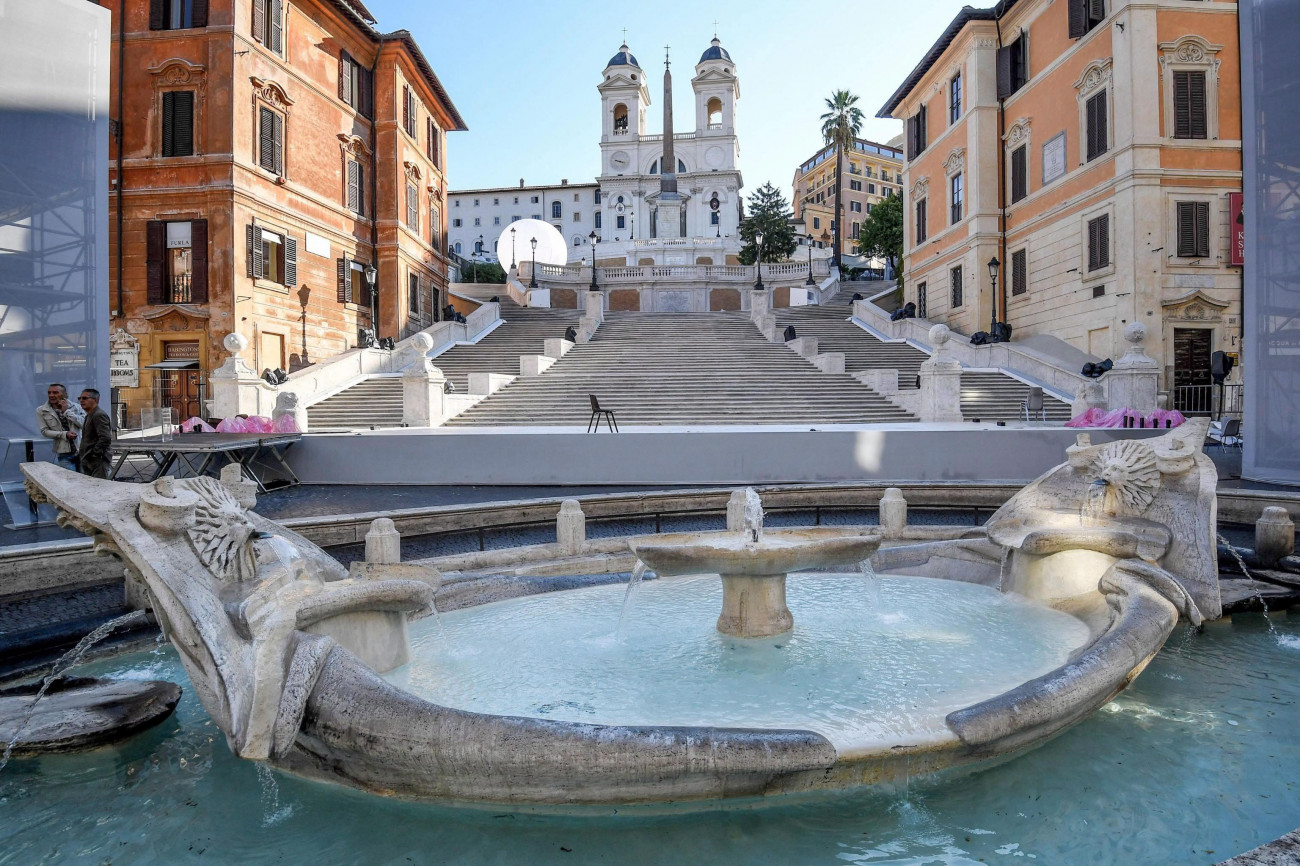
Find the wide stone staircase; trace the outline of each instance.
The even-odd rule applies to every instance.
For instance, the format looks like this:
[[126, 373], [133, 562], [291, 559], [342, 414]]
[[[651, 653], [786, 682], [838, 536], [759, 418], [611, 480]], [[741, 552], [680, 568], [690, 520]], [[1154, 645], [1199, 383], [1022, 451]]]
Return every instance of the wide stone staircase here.
[[[774, 311], [779, 335], [790, 325], [794, 325], [797, 337], [817, 337], [819, 352], [844, 352], [846, 373], [875, 369], [899, 369], [899, 389], [915, 389], [921, 363], [929, 357], [926, 353], [906, 343], [883, 342], [851, 321], [852, 307], [839, 303], [826, 306], [779, 308]], [[997, 371], [965, 370], [962, 375], [961, 411], [965, 420], [1017, 420], [1023, 418], [1021, 406], [1028, 396], [1030, 386], [1017, 378]], [[1071, 405], [1045, 393], [1044, 405], [1047, 421], [1065, 422], [1071, 417]]]
[[846, 374], [827, 374], [780, 344], [768, 343], [744, 313], [630, 313], [611, 312], [590, 342], [577, 346], [541, 376], [519, 379], [447, 422], [447, 426], [586, 426], [591, 415], [589, 395], [595, 395], [603, 408], [615, 411], [619, 425], [877, 423], [913, 421], [914, 417]]
[[[577, 310], [557, 310], [520, 307], [502, 293], [499, 300], [502, 323], [476, 343], [453, 346], [435, 357], [433, 361], [451, 383], [455, 393], [467, 394], [469, 373], [482, 372], [518, 376], [520, 355], [542, 354], [546, 338], [562, 338], [567, 327], [577, 324], [580, 314]], [[400, 376], [371, 377], [307, 408], [309, 429], [313, 431], [399, 427], [403, 418], [403, 388]]]

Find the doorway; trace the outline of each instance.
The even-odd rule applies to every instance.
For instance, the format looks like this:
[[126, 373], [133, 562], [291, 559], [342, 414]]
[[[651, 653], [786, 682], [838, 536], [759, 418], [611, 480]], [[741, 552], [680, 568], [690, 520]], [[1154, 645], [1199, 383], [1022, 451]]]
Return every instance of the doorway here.
[[1174, 334], [1173, 408], [1187, 415], [1209, 415], [1213, 409], [1211, 364], [1213, 330], [1206, 328], [1175, 328]]
[[172, 408], [174, 420], [179, 423], [193, 417], [201, 417], [201, 402], [199, 341], [171, 341], [163, 344], [163, 361], [191, 363], [183, 368], [178, 364], [171, 369], [159, 369], [161, 406]]

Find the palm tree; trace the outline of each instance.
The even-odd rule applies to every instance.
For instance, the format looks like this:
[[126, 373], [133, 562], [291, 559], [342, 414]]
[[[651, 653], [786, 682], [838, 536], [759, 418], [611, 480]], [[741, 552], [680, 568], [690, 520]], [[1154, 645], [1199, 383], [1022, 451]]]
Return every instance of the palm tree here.
[[834, 238], [832, 263], [839, 268], [842, 246], [842, 230], [844, 219], [842, 199], [842, 176], [844, 169], [844, 152], [852, 149], [854, 141], [860, 133], [864, 114], [856, 105], [858, 97], [847, 90], [836, 90], [825, 102], [828, 111], [821, 116], [823, 137], [826, 145], [835, 145], [837, 158], [834, 194], [835, 202], [834, 219]]

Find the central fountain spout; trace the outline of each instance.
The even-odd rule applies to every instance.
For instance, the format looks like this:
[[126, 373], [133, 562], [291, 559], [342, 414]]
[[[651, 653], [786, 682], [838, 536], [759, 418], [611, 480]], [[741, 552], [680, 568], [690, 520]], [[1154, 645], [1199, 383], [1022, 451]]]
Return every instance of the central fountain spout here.
[[748, 486], [745, 490], [744, 524], [746, 532], [750, 534], [753, 542], [758, 543], [761, 537], [763, 524], [763, 511], [760, 497], [754, 488]]

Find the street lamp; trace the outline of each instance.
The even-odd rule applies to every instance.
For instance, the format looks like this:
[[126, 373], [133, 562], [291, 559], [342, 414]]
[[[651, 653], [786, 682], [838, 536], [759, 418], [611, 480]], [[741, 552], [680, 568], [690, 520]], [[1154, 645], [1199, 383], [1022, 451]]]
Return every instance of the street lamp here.
[[596, 249], [598, 241], [598, 237], [594, 229], [589, 236], [589, 241], [591, 246], [592, 252], [591, 262], [592, 272], [590, 291], [599, 291], [597, 280], [596, 265]]
[[812, 234], [810, 232], [807, 236], [808, 250], [808, 276], [806, 281], [806, 285], [811, 286], [815, 286], [816, 284], [813, 278], [812, 251], [814, 240]]
[[529, 288], [537, 288], [538, 286], [536, 279], [536, 250], [538, 243], [537, 237], [533, 237], [530, 241], [530, 245], [532, 250], [532, 261]]
[[377, 270], [372, 262], [366, 265], [363, 275], [368, 287], [370, 298], [371, 318], [369, 341], [372, 346], [377, 339], [378, 327], [376, 284], [377, 280]]
[[995, 255], [988, 263], [988, 269], [992, 286], [992, 305], [991, 314], [990, 337], [993, 337], [997, 329], [997, 282], [1000, 265], [1001, 264]]
[[516, 236], [516, 230], [513, 226], [510, 230], [512, 250], [512, 262], [511, 267], [517, 269], [516, 250], [515, 246]]
[[473, 271], [473, 283], [477, 284], [477, 262], [482, 259], [483, 251], [483, 235], [480, 233], [475, 249], [474, 255], [471, 256]]
[[754, 285], [754, 289], [761, 290], [765, 288], [762, 282], [761, 275], [762, 255], [763, 233], [761, 230], [755, 233], [756, 253], [756, 279]]

